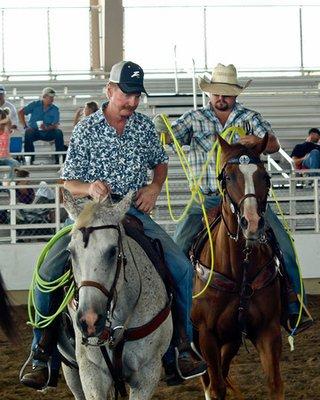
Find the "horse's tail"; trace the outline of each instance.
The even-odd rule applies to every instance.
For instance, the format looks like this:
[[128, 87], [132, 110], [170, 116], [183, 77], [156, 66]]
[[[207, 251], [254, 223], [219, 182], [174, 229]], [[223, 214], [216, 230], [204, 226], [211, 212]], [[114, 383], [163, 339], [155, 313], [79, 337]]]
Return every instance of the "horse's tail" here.
[[228, 389], [229, 388], [232, 392], [236, 399], [241, 400], [245, 400], [245, 399], [242, 394], [239, 388], [237, 387], [236, 386], [230, 377], [228, 377], [224, 379]]
[[13, 342], [17, 342], [18, 338], [14, 321], [13, 316], [13, 310], [10, 301], [6, 292], [5, 285], [1, 273], [0, 274], [0, 326], [8, 338]]

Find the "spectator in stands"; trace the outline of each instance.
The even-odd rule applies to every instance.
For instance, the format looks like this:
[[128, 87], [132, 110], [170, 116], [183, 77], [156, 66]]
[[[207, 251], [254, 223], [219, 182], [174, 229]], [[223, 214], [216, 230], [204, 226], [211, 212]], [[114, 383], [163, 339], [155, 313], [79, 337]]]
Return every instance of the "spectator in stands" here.
[[19, 188], [20, 185], [24, 186], [30, 184], [30, 181], [26, 178], [29, 178], [30, 172], [26, 170], [22, 169], [20, 169], [16, 171], [16, 177], [17, 179], [16, 184], [18, 188], [16, 190], [16, 197], [17, 203], [30, 204], [32, 204], [35, 198], [35, 192], [33, 188]]
[[93, 101], [85, 103], [85, 104], [84, 108], [81, 107], [76, 111], [73, 122], [73, 126], [74, 126], [82, 119], [90, 115], [95, 112], [99, 109], [99, 106], [97, 102]]
[[[211, 79], [205, 78], [199, 78], [199, 86], [202, 91], [208, 94], [210, 100], [208, 105], [197, 110], [188, 111], [172, 124], [173, 132], [180, 145], [190, 145], [189, 160], [196, 177], [200, 176], [207, 159], [207, 154], [211, 149], [217, 136], [230, 127], [238, 126], [243, 127], [247, 134], [243, 137], [234, 139], [247, 146], [255, 143], [255, 136], [262, 137], [268, 133], [268, 140], [265, 152], [269, 154], [277, 152], [279, 148], [279, 143], [269, 123], [257, 112], [244, 107], [237, 100], [237, 96], [250, 84], [249, 80], [243, 87], [238, 81], [236, 68], [232, 65], [225, 66], [219, 63], [214, 69]], [[295, 254], [290, 240], [282, 224], [269, 206], [266, 209], [265, 218], [275, 235], [283, 254], [284, 260], [284, 266], [289, 277], [295, 294], [300, 294], [300, 276]], [[187, 256], [193, 240], [202, 227], [202, 212], [201, 205], [194, 201], [185, 219], [177, 224], [174, 239]], [[201, 190], [204, 196], [206, 209], [214, 208], [220, 201], [220, 195], [217, 190], [215, 171], [215, 157], [214, 155], [209, 164], [201, 184]], [[300, 306], [297, 301], [289, 304], [290, 318], [287, 324], [293, 327], [298, 317]], [[169, 132], [161, 116], [159, 115], [153, 119], [158, 133], [164, 132], [171, 142]], [[304, 315], [299, 327], [300, 331], [311, 325], [312, 321]]]
[[[167, 157], [157, 137], [153, 123], [147, 116], [134, 112], [139, 104], [141, 92], [145, 92], [143, 84], [143, 69], [135, 63], [122, 61], [112, 67], [107, 88], [108, 101], [95, 113], [76, 125], [72, 135], [62, 177], [66, 181], [65, 185], [74, 196], [82, 198], [89, 196], [95, 199], [103, 198], [111, 193], [122, 197], [132, 190], [136, 191], [135, 206], [130, 208], [129, 213], [141, 220], [147, 235], [162, 242], [165, 257], [175, 282], [180, 315], [189, 341], [192, 340], [192, 325], [190, 320], [193, 268], [190, 262], [161, 227], [152, 220], [149, 215], [154, 206], [167, 173]], [[22, 378], [22, 383], [30, 387], [41, 388], [46, 383], [48, 372], [44, 360], [50, 356], [55, 340], [55, 328], [54, 323], [43, 330], [36, 329], [33, 345], [35, 351], [34, 358], [37, 368]], [[40, 275], [45, 274], [47, 280], [55, 279], [63, 273], [68, 256], [66, 249], [71, 237], [68, 234], [56, 242], [46, 259], [39, 271]], [[182, 374], [189, 378], [205, 372], [207, 366], [203, 360], [194, 360], [191, 356], [191, 347], [184, 341], [186, 351], [176, 356]], [[37, 291], [37, 307], [43, 316], [51, 312], [56, 295]], [[171, 372], [169, 367], [174, 368], [176, 357], [172, 347], [166, 357], [167, 372]], [[147, 169], [153, 169], [153, 178], [151, 183], [147, 184]]]
[[9, 116], [12, 124], [11, 127], [13, 129], [17, 129], [18, 127], [18, 115], [15, 106], [10, 102], [5, 99], [5, 93], [6, 95], [5, 87], [2, 85], [0, 85], [0, 108], [7, 108], [11, 111], [10, 112]]
[[9, 182], [13, 180], [14, 176], [14, 169], [18, 167], [21, 164], [10, 156], [10, 135], [12, 131], [12, 125], [10, 117], [9, 118], [10, 110], [7, 108], [3, 108], [5, 109], [0, 108], [0, 165], [9, 166], [10, 170], [6, 180], [2, 183], [5, 187]]
[[[320, 130], [317, 128], [311, 128], [308, 133], [308, 135], [304, 143], [298, 144], [293, 149], [291, 156], [297, 169], [320, 169], [320, 144], [318, 143], [320, 139]], [[319, 173], [313, 172], [315, 173], [310, 173], [310, 176], [319, 176]]]
[[[64, 143], [62, 130], [58, 129], [60, 117], [59, 108], [53, 104], [55, 95], [54, 89], [47, 87], [42, 90], [42, 100], [33, 101], [19, 111], [18, 113], [20, 121], [25, 130], [25, 139], [24, 148], [25, 152], [34, 152], [34, 142], [39, 140], [50, 141], [55, 141], [55, 151], [64, 151]], [[26, 120], [26, 115], [31, 115], [27, 124]], [[56, 155], [56, 163], [59, 164], [59, 157]], [[34, 162], [34, 156], [33, 155], [30, 162]]]

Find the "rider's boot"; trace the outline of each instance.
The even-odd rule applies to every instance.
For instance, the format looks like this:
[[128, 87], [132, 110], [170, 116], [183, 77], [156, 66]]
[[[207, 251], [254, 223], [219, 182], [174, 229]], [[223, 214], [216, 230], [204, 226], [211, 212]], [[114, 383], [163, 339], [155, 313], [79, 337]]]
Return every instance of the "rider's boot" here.
[[43, 329], [41, 337], [39, 343], [35, 349], [33, 355], [33, 366], [32, 371], [22, 376], [21, 383], [29, 387], [34, 388], [40, 390], [48, 386], [52, 387], [56, 387], [57, 385], [59, 370], [51, 370], [50, 365], [50, 361], [53, 350], [56, 345], [57, 341], [57, 331], [55, 326], [50, 326]]
[[192, 342], [185, 341], [180, 344], [175, 350], [176, 354], [176, 367], [179, 375], [183, 380], [194, 378], [202, 375], [206, 372], [207, 368], [207, 364], [203, 359]]

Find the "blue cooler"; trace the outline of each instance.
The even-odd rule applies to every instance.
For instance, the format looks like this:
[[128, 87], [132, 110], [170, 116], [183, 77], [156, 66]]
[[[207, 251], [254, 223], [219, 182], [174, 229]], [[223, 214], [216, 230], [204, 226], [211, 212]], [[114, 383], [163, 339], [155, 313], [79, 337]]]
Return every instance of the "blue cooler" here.
[[10, 140], [10, 152], [13, 153], [17, 153], [22, 151], [22, 137], [11, 137]]

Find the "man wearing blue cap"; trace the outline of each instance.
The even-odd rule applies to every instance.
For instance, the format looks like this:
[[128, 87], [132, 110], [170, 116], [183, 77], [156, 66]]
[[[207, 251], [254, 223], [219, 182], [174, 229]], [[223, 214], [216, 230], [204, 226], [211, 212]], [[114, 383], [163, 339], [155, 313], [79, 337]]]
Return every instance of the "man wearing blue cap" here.
[[[164, 357], [164, 361], [169, 384], [174, 384], [180, 381], [201, 375], [206, 371], [206, 363], [202, 360], [195, 360], [192, 356], [192, 325], [190, 319], [192, 296], [193, 267], [187, 258], [165, 231], [150, 218], [149, 213], [153, 209], [166, 177], [168, 158], [159, 140], [153, 123], [150, 118], [135, 111], [138, 106], [142, 92], [146, 93], [143, 82], [144, 73], [140, 66], [132, 62], [121, 61], [113, 66], [106, 89], [108, 100], [99, 110], [77, 124], [72, 135], [62, 176], [66, 188], [76, 197], [90, 197], [94, 199], [101, 199], [110, 194], [122, 197], [130, 191], [136, 192], [135, 205], [130, 208], [128, 213], [135, 216], [142, 222], [146, 234], [153, 239], [159, 239], [163, 246], [164, 256], [174, 281], [176, 295], [175, 300], [183, 329], [176, 327], [175, 339]], [[54, 352], [56, 334], [54, 325], [42, 330], [36, 329], [32, 347], [34, 371], [23, 376], [22, 384], [39, 389], [44, 387], [48, 378], [46, 362]], [[68, 256], [66, 248], [70, 240], [68, 235], [58, 240], [47, 256], [39, 271], [41, 278], [51, 281], [62, 275]], [[44, 315], [52, 314], [55, 294], [42, 293], [36, 290], [37, 308]], [[174, 349], [176, 345], [178, 350], [177, 366], [180, 376], [176, 375], [175, 355]], [[153, 181], [148, 185], [147, 170], [153, 170]], [[59, 367], [54, 356], [52, 362], [52, 369]], [[57, 376], [57, 372], [51, 371], [51, 376]], [[56, 385], [55, 381], [50, 385]]]

